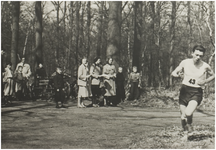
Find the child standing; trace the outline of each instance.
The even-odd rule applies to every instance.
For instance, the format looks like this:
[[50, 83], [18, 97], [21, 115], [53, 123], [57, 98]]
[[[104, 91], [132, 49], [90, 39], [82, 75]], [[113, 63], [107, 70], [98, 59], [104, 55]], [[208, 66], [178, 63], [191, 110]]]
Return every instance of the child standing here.
[[139, 97], [139, 90], [141, 82], [140, 72], [139, 74], [137, 71], [137, 67], [135, 66], [133, 66], [133, 73], [132, 71], [129, 77], [129, 81], [130, 93], [129, 100], [134, 100], [136, 101]]
[[120, 103], [122, 100], [124, 103], [125, 95], [125, 91], [124, 86], [125, 78], [123, 74], [123, 69], [124, 68], [120, 67], [118, 68], [118, 72], [116, 76], [116, 89], [117, 103]]
[[23, 86], [25, 78], [25, 76], [24, 78], [22, 73], [23, 67], [22, 66], [18, 66], [17, 71], [15, 71], [14, 78], [14, 79], [16, 83], [15, 88], [16, 97], [19, 101], [20, 100], [23, 98]]
[[63, 105], [64, 101], [64, 95], [65, 97], [64, 92], [64, 84], [63, 75], [62, 71], [60, 67], [57, 67], [56, 69], [56, 73], [54, 77], [53, 78], [54, 84], [55, 96], [56, 108], [60, 108], [58, 104], [58, 101], [61, 101], [61, 107], [64, 108], [66, 107]]

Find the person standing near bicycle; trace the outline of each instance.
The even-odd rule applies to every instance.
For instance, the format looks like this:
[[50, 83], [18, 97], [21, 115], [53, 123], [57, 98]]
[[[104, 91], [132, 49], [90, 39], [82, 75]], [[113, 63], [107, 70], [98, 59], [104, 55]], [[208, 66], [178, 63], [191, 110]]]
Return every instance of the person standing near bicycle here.
[[[181, 77], [183, 76], [182, 86], [180, 90], [179, 102], [181, 115], [181, 123], [184, 131], [192, 132], [193, 131], [192, 122], [193, 114], [196, 109], [200, 104], [202, 100], [203, 94], [203, 89], [206, 83], [212, 81], [215, 77], [213, 70], [211, 68], [206, 62], [202, 61], [202, 59], [205, 53], [206, 49], [201, 45], [195, 45], [193, 49], [192, 58], [183, 60], [179, 65], [172, 73], [171, 75], [174, 77]], [[206, 80], [206, 74], [210, 75], [209, 76]]]

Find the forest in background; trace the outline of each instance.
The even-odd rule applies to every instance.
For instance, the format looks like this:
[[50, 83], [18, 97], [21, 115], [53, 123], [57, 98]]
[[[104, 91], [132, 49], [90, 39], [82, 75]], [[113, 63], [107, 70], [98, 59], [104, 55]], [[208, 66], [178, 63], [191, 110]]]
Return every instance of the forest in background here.
[[[18, 2], [12, 1], [1, 1], [1, 47], [6, 53], [3, 59], [3, 63], [10, 60], [13, 64], [12, 68], [13, 70], [22, 56], [26, 57], [27, 61], [31, 66], [32, 72], [34, 72], [39, 62], [42, 62], [49, 76], [55, 71], [56, 65], [60, 65], [67, 73], [75, 76], [82, 57], [86, 56], [91, 64], [94, 57], [100, 56], [104, 65], [106, 61], [106, 58], [110, 56], [114, 58], [116, 66], [122, 66], [126, 77], [131, 70], [133, 65], [137, 66], [142, 75], [142, 87], [172, 87], [175, 82], [179, 83], [180, 79], [174, 80], [169, 76], [173, 70], [182, 60], [191, 56], [193, 46], [197, 44], [202, 44], [207, 50], [204, 60], [210, 64], [213, 69], [215, 69], [215, 47], [214, 43], [215, 39], [215, 1], [107, 1], [39, 1], [35, 2], [22, 1]], [[214, 89], [214, 82], [209, 85]]]

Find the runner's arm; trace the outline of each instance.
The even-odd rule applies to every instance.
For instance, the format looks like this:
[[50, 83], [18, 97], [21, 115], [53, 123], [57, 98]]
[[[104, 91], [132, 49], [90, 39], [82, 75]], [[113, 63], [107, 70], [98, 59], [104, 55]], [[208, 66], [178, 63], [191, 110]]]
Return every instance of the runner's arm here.
[[207, 83], [213, 80], [215, 77], [214, 71], [212, 70], [210, 66], [209, 66], [206, 71], [207, 71], [207, 74], [210, 75], [205, 81]]
[[182, 70], [183, 72], [183, 60], [179, 65], [171, 74], [171, 76], [176, 77], [180, 77], [181, 75]]

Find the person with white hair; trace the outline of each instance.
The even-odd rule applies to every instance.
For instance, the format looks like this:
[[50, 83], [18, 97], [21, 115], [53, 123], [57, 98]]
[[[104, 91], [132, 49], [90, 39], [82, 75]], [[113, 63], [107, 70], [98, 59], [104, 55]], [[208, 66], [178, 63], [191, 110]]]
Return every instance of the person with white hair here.
[[78, 98], [77, 107], [80, 108], [84, 108], [86, 107], [83, 102], [83, 98], [89, 98], [87, 97], [91, 96], [90, 78], [91, 76], [89, 72], [88, 65], [87, 57], [86, 59], [85, 56], [82, 60], [82, 64], [79, 66], [78, 71], [78, 84], [79, 88], [78, 93]]

